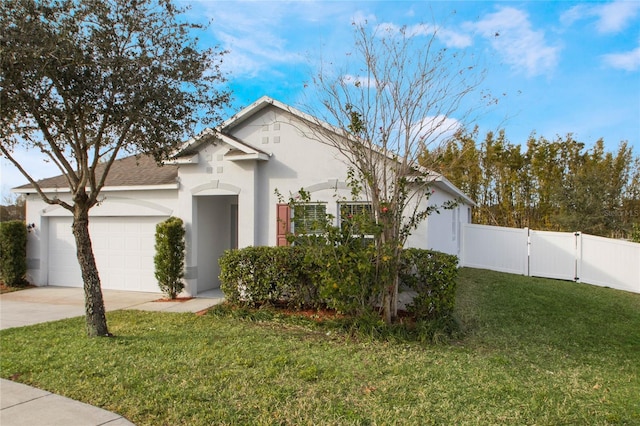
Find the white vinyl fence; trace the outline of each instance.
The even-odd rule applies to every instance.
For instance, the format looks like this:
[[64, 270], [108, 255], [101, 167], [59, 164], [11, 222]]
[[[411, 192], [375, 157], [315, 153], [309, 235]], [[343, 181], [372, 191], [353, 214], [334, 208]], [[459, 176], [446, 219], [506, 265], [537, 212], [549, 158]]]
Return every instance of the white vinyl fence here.
[[541, 231], [469, 224], [463, 224], [461, 234], [460, 265], [464, 266], [525, 275], [575, 281], [633, 292], [640, 293], [640, 244], [579, 233], [570, 233]]

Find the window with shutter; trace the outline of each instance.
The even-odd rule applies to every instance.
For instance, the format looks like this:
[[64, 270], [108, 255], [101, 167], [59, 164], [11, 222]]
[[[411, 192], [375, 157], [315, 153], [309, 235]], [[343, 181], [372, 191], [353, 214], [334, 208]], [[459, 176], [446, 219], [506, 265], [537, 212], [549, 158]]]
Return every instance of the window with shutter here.
[[326, 204], [322, 203], [311, 203], [307, 204], [302, 204], [295, 206], [293, 217], [294, 226], [293, 229], [296, 235], [317, 234], [324, 232], [324, 225], [326, 221]]

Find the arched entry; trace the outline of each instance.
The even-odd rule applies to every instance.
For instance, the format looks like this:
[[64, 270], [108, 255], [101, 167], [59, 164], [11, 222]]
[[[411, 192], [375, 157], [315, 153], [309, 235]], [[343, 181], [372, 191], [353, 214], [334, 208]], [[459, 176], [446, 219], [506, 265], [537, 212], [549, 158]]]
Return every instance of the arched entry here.
[[219, 276], [220, 271], [218, 261], [226, 250], [238, 247], [238, 195], [199, 195], [194, 197], [195, 217], [193, 232], [197, 262], [197, 294], [220, 287]]

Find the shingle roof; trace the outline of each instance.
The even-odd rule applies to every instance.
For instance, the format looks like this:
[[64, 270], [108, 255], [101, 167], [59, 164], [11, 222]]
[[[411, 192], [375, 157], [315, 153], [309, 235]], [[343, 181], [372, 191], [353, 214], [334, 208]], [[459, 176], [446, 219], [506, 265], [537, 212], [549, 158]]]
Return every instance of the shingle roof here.
[[[176, 182], [178, 171], [178, 167], [174, 165], [168, 165], [158, 166], [153, 157], [146, 155], [141, 155], [137, 156], [131, 156], [116, 160], [113, 164], [106, 179], [105, 186], [142, 186], [172, 184]], [[58, 176], [44, 179], [37, 181], [41, 188], [67, 188], [68, 186], [66, 179], [62, 174]], [[96, 170], [96, 176], [99, 176], [104, 168], [104, 164], [99, 164]], [[15, 189], [28, 189], [33, 186], [30, 184], [26, 184]]]

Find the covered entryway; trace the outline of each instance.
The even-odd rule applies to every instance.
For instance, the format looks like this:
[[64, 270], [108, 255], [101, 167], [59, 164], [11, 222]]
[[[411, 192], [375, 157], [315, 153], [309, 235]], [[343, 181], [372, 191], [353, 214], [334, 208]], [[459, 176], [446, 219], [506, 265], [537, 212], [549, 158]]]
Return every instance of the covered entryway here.
[[218, 260], [223, 254], [225, 250], [238, 247], [238, 195], [200, 195], [193, 198], [196, 214], [196, 220], [194, 229], [197, 229], [192, 238], [196, 247], [197, 265], [197, 294], [220, 287], [219, 277], [220, 271]]
[[[160, 292], [154, 276], [155, 225], [168, 217], [150, 217], [146, 216], [120, 217], [90, 217], [90, 234], [103, 289], [155, 292]], [[76, 255], [76, 245], [71, 229], [72, 217], [49, 217], [48, 232], [48, 284], [52, 286], [82, 287], [83, 283]]]

